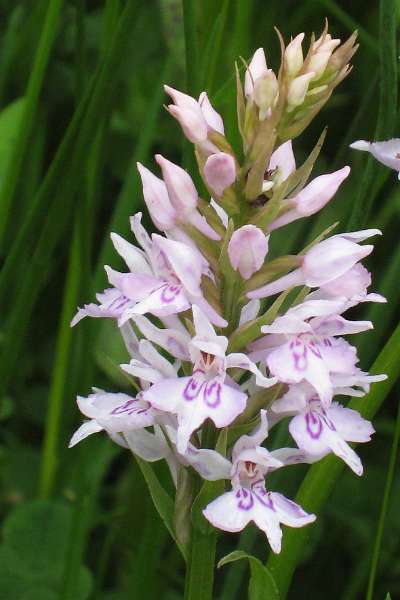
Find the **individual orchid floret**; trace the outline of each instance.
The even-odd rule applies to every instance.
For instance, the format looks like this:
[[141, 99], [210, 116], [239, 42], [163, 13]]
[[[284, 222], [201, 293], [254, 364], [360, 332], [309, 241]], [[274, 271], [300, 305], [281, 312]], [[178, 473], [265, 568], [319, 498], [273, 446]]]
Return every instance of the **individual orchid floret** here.
[[284, 412], [285, 416], [295, 415], [289, 423], [289, 430], [298, 447], [306, 453], [317, 458], [321, 458], [332, 452], [342, 459], [358, 476], [362, 475], [363, 469], [362, 464], [358, 456], [347, 442], [369, 442], [374, 431], [372, 424], [363, 418], [357, 411], [340, 406], [337, 402], [333, 402], [329, 407], [323, 407], [318, 396], [312, 386], [305, 384], [291, 385], [289, 391], [279, 400], [272, 405], [272, 410], [276, 412]]
[[288, 110], [290, 111], [294, 109], [294, 108], [303, 104], [305, 98], [309, 87], [310, 81], [315, 77], [315, 73], [313, 71], [300, 75], [291, 81], [288, 87], [287, 96]]
[[151, 171], [138, 162], [137, 166], [142, 182], [144, 199], [151, 218], [156, 227], [161, 231], [169, 231], [175, 228], [178, 220], [178, 216], [169, 198], [167, 188], [163, 180], [154, 175]]
[[319, 39], [315, 41], [312, 47], [312, 52], [308, 62], [308, 70], [314, 72], [316, 80], [320, 79], [324, 74], [332, 54], [336, 47], [340, 45], [340, 39], [333, 39], [329, 33], [323, 33]]
[[363, 140], [359, 140], [351, 144], [349, 148], [368, 152], [381, 163], [398, 172], [398, 176], [400, 180], [400, 138], [394, 138], [386, 141], [376, 142], [370, 142]]
[[268, 242], [269, 236], [267, 236], [257, 227], [253, 225], [245, 225], [234, 232], [228, 245], [228, 254], [233, 268], [236, 272], [238, 270], [243, 279], [248, 279], [262, 267], [265, 258], [268, 252]]
[[222, 152], [221, 152], [210, 155], [207, 159], [204, 166], [204, 176], [207, 184], [214, 194], [215, 196], [219, 197], [223, 195], [224, 191], [234, 183], [236, 179], [236, 166], [234, 158], [229, 154]]
[[282, 214], [269, 225], [268, 230], [272, 231], [290, 223], [300, 218], [313, 215], [323, 208], [333, 197], [342, 183], [350, 173], [350, 168], [347, 166], [339, 170], [329, 174], [322, 175], [314, 179], [306, 186], [294, 197], [286, 200], [282, 204]]
[[318, 289], [308, 295], [306, 299], [331, 299], [339, 297], [346, 298], [349, 302], [349, 306], [363, 302], [371, 302], [386, 303], [386, 298], [379, 294], [375, 293], [368, 293], [368, 288], [371, 284], [371, 273], [360, 263], [356, 263], [349, 271], [329, 282], [323, 285]]
[[141, 212], [131, 218], [132, 229], [143, 250], [140, 250], [116, 234], [112, 234], [112, 240], [117, 251], [124, 259], [131, 271], [127, 273], [120, 273], [106, 266], [108, 278], [114, 289], [106, 291], [101, 297], [104, 302], [99, 307], [89, 305], [79, 310], [72, 322], [74, 326], [83, 316], [110, 316], [117, 319], [120, 327], [136, 314], [150, 313], [161, 318], [181, 312], [189, 309], [193, 300], [197, 298], [197, 304], [201, 305], [216, 325], [226, 327], [226, 322], [206, 300], [201, 289], [201, 279], [203, 274], [209, 274], [208, 264], [199, 251], [181, 242], [171, 240], [155, 234], [150, 238], [141, 224]]
[[296, 164], [292, 146], [292, 141], [288, 140], [279, 146], [272, 154], [265, 176], [262, 188], [262, 192], [266, 192], [274, 187], [274, 185], [279, 185], [287, 179], [296, 169]]
[[69, 447], [73, 446], [92, 434], [104, 430], [111, 434], [115, 433], [128, 432], [137, 429], [141, 429], [153, 425], [155, 412], [148, 402], [143, 400], [141, 393], [136, 398], [123, 393], [109, 393], [101, 391], [95, 391], [86, 398], [78, 396], [77, 401], [80, 410], [89, 420], [79, 427], [70, 440]]
[[214, 240], [219, 240], [220, 236], [213, 230], [202, 215], [197, 211], [198, 197], [198, 193], [190, 176], [185, 170], [158, 154], [154, 157], [161, 168], [170, 202], [177, 216], [177, 220], [183, 225], [187, 224], [193, 226], [206, 236]]
[[263, 387], [269, 387], [275, 383], [277, 379], [265, 377], [252, 361], [244, 354], [236, 353], [225, 355], [229, 340], [224, 336], [217, 335], [207, 317], [197, 306], [192, 306], [195, 334], [189, 345], [193, 370], [191, 376], [165, 379], [145, 392], [144, 397], [153, 407], [178, 416], [177, 445], [179, 453], [185, 453], [192, 433], [209, 417], [218, 428], [228, 426], [245, 408], [247, 397], [238, 386], [226, 379], [226, 370], [232, 368], [246, 369], [255, 375], [257, 384]]
[[264, 359], [271, 373], [284, 383], [299, 383], [305, 381], [311, 385], [319, 396], [324, 407], [329, 406], [334, 392], [333, 374], [353, 375], [355, 371], [358, 359], [356, 349], [340, 336], [357, 333], [371, 329], [373, 325], [368, 321], [349, 321], [338, 315], [345, 305], [342, 300], [330, 301], [307, 301], [290, 309], [285, 315], [278, 317], [271, 325], [263, 326], [260, 330], [267, 335], [252, 344], [250, 357], [257, 362]]
[[304, 255], [299, 257], [301, 261], [301, 266], [290, 273], [262, 287], [247, 294], [248, 298], [261, 298], [273, 295], [294, 286], [305, 285], [312, 288], [325, 285], [349, 271], [357, 263], [371, 253], [373, 249], [373, 245], [359, 245], [360, 242], [374, 235], [382, 233], [376, 229], [335, 235], [311, 247]]
[[164, 86], [165, 92], [173, 98], [174, 104], [168, 105], [168, 110], [179, 122], [187, 138], [199, 147], [205, 155], [217, 152], [218, 148], [208, 138], [209, 132], [215, 131], [223, 136], [224, 128], [222, 119], [212, 106], [206, 93], [202, 92], [198, 101], [192, 97], [168, 86]]
[[263, 48], [258, 48], [254, 54], [246, 71], [245, 76], [245, 81], [244, 88], [245, 94], [247, 98], [253, 98], [254, 87], [255, 83], [267, 73], [268, 71], [265, 54]]
[[280, 527], [281, 523], [293, 527], [301, 527], [314, 521], [316, 517], [312, 514], [308, 514], [298, 505], [277, 492], [268, 492], [265, 487], [264, 477], [267, 473], [284, 466], [283, 462], [274, 457], [274, 453], [269, 453], [261, 444], [267, 435], [268, 425], [265, 411], [261, 411], [261, 425], [250, 435], [242, 436], [236, 443], [232, 452], [232, 463], [231, 476], [232, 490], [213, 500], [203, 511], [205, 518], [214, 526], [225, 531], [238, 532], [251, 522], [255, 523], [266, 535], [273, 551], [278, 554], [281, 549], [282, 532]]
[[253, 94], [254, 101], [259, 109], [259, 120], [262, 121], [269, 116], [271, 108], [272, 108], [279, 94], [279, 83], [273, 70], [269, 69], [264, 75], [255, 82]]
[[284, 54], [284, 58], [285, 72], [289, 78], [294, 78], [299, 73], [303, 65], [303, 58], [302, 43], [304, 39], [304, 33], [300, 33], [289, 43], [285, 50]]

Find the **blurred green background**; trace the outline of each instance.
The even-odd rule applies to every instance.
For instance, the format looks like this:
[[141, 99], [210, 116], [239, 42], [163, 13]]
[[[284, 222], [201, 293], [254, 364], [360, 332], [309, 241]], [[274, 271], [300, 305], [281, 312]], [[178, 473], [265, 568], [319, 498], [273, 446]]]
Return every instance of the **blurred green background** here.
[[[299, 163], [310, 152], [324, 126], [328, 125], [328, 136], [316, 167], [316, 175], [350, 163], [353, 173], [324, 212], [306, 223], [300, 221], [274, 236], [273, 252], [295, 252], [334, 221], [340, 221], [340, 230], [380, 226], [384, 233], [368, 263], [374, 274], [374, 289], [388, 296], [388, 305], [363, 306], [354, 316], [374, 319], [376, 331], [358, 336], [361, 366], [367, 370], [399, 322], [400, 227], [400, 188], [395, 174], [347, 147], [358, 138], [392, 137], [399, 132], [396, 88], [397, 64], [391, 69], [387, 53], [396, 53], [379, 10], [392, 4], [373, 0], [198, 0], [184, 0], [185, 31], [181, 0], [68, 0], [0, 0], [0, 282], [1, 321], [0, 336], [0, 507], [3, 524], [0, 551], [0, 597], [9, 600], [136, 600], [177, 600], [183, 596], [183, 563], [152, 505], [136, 461], [101, 434], [68, 451], [67, 442], [80, 420], [75, 401], [76, 393], [86, 394], [92, 385], [112, 390], [125, 389], [117, 365], [126, 358], [115, 324], [91, 320], [71, 331], [69, 323], [78, 305], [90, 301], [105, 283], [103, 264], [121, 267], [108, 241], [110, 230], [129, 237], [128, 216], [144, 207], [135, 163], [138, 159], [155, 171], [152, 157], [156, 151], [189, 168], [193, 166], [192, 150], [183, 141], [179, 127], [163, 108], [165, 82], [197, 95], [204, 88], [225, 120], [227, 135], [235, 148], [240, 145], [236, 129], [234, 62], [264, 46], [270, 66], [279, 67], [279, 45], [273, 27], [277, 25], [286, 40], [301, 31], [320, 33], [328, 16], [331, 34], [343, 40], [358, 28], [360, 47], [353, 61], [354, 70], [294, 146]], [[395, 387], [374, 423], [377, 432], [369, 446], [359, 449], [367, 471], [361, 481], [347, 469], [318, 520], [289, 595], [289, 599], [318, 598], [352, 600], [364, 598], [394, 433], [398, 391]], [[374, 598], [400, 597], [400, 544], [399, 477], [395, 477], [388, 505]], [[248, 569], [243, 561], [223, 568], [217, 575], [215, 598], [223, 600], [246, 598]], [[249, 528], [241, 537], [226, 535], [217, 550], [220, 557], [239, 546], [265, 559], [266, 541]], [[305, 471], [300, 468], [275, 486], [293, 497]], [[163, 465], [156, 465], [159, 476], [168, 480]], [[389, 18], [397, 27], [398, 13], [393, 9]]]

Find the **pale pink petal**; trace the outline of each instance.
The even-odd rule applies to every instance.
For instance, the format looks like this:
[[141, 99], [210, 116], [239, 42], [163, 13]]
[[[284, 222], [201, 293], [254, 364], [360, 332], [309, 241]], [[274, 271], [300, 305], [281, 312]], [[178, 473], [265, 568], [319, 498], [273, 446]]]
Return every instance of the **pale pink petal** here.
[[228, 253], [232, 267], [240, 272], [241, 276], [245, 279], [249, 278], [260, 269], [263, 264], [268, 251], [268, 238], [260, 229], [253, 225], [245, 225], [234, 232], [228, 245]]
[[170, 328], [161, 329], [157, 327], [147, 318], [141, 315], [137, 315], [132, 317], [142, 334], [150, 341], [156, 344], [165, 350], [170, 354], [176, 358], [184, 360], [189, 360], [190, 357], [188, 349], [188, 345], [190, 337], [186, 330], [178, 330]]
[[288, 140], [279, 146], [272, 154], [268, 168], [269, 172], [279, 168], [279, 172], [278, 176], [279, 180], [284, 181], [296, 170], [296, 166], [294, 154], [293, 155], [292, 141]]
[[147, 402], [143, 401], [140, 397], [134, 398], [122, 393], [95, 393], [85, 397], [78, 396], [77, 401], [80, 410], [84, 415], [96, 420], [99, 425], [108, 431], [117, 432], [123, 432], [152, 425], [154, 422], [154, 417]]
[[154, 234], [153, 239], [156, 244], [164, 253], [172, 267], [178, 279], [189, 293], [195, 295], [202, 295], [200, 288], [201, 276], [208, 266], [205, 260], [200, 257], [199, 253], [195, 252], [189, 247], [182, 243], [161, 237], [161, 236]]
[[177, 214], [178, 219], [185, 221], [185, 216], [197, 207], [198, 198], [198, 194], [190, 175], [183, 169], [165, 158], [161, 154], [156, 154], [155, 157], [158, 164], [160, 165], [170, 201]]
[[347, 166], [339, 170], [329, 174], [322, 175], [314, 179], [305, 187], [295, 197], [290, 199], [291, 204], [293, 204], [300, 217], [313, 215], [320, 210], [333, 198], [342, 182], [346, 179], [350, 172], [350, 168]]
[[208, 317], [197, 305], [192, 305], [193, 319], [196, 335], [191, 341], [192, 345], [201, 351], [218, 357], [224, 359], [226, 350], [228, 345], [228, 339], [224, 336], [218, 336], [215, 331]]
[[150, 462], [154, 462], [168, 457], [171, 453], [171, 451], [165, 438], [159, 428], [155, 428], [156, 433], [151, 433], [144, 429], [131, 431], [125, 434], [124, 436], [130, 450], [144, 460]]
[[144, 252], [122, 238], [122, 237], [115, 233], [111, 233], [111, 239], [114, 246], [119, 255], [123, 258], [128, 267], [131, 272], [139, 274], [146, 274], [151, 275], [151, 269], [145, 256]]
[[138, 162], [137, 165], [141, 178], [143, 187], [143, 193], [144, 199], [152, 220], [156, 227], [162, 231], [167, 231], [174, 227], [176, 223], [176, 213], [170, 201], [165, 183], [161, 179], [156, 176], [149, 170]]
[[248, 356], [243, 353], [232, 353], [226, 356], [226, 368], [240, 368], [249, 371], [255, 375], [256, 379], [256, 384], [261, 387], [270, 387], [276, 383], [277, 383], [277, 379], [273, 377], [274, 378], [269, 378], [263, 375], [254, 362], [250, 360]]
[[224, 135], [224, 126], [222, 118], [219, 114], [213, 107], [208, 97], [207, 93], [203, 91], [200, 95], [198, 103], [208, 126], [216, 131], [222, 135]]
[[254, 85], [255, 81], [264, 75], [268, 70], [265, 54], [263, 48], [258, 48], [254, 54], [246, 72], [245, 77], [245, 95], [248, 97], [252, 95], [254, 89]]
[[246, 509], [246, 502], [247, 498], [241, 498], [239, 494], [243, 494], [247, 491], [241, 492], [233, 490], [215, 499], [203, 510], [203, 514], [208, 521], [215, 527], [222, 530], [230, 532], [240, 532], [253, 518], [253, 514], [252, 507]]
[[244, 325], [244, 324], [257, 318], [260, 310], [260, 301], [257, 299], [253, 299], [246, 304], [242, 309], [240, 315], [239, 326]]
[[176, 285], [165, 283], [160, 288], [155, 291], [146, 299], [139, 302], [131, 309], [124, 314], [124, 320], [127, 320], [137, 314], [142, 314], [149, 313], [159, 317], [163, 317], [169, 315], [178, 313], [190, 309], [190, 304], [183, 290], [181, 285], [177, 284]]
[[102, 431], [103, 427], [100, 425], [94, 420], [87, 421], [80, 426], [75, 432], [71, 438], [68, 447], [71, 448], [90, 435]]
[[364, 419], [357, 411], [342, 406], [335, 402], [334, 401], [328, 411], [329, 417], [335, 426], [337, 431], [346, 441], [359, 443], [370, 441], [372, 435], [375, 431], [370, 421]]
[[149, 274], [121, 273], [106, 265], [105, 268], [109, 282], [120, 290], [124, 296], [130, 300], [137, 301], [144, 299], [155, 290], [161, 286], [163, 282], [159, 279]]
[[192, 303], [196, 303], [196, 304], [207, 316], [213, 325], [218, 327], [223, 328], [227, 327], [228, 323], [207, 301], [204, 297], [200, 296], [195, 296], [191, 297]]
[[313, 522], [316, 520], [316, 515], [307, 513], [298, 504], [288, 499], [280, 493], [271, 492], [270, 495], [274, 508], [281, 523], [291, 527], [298, 528]]
[[369, 142], [362, 140], [356, 141], [349, 146], [354, 149], [370, 152], [375, 158], [383, 164], [397, 171], [400, 171], [400, 138], [394, 138], [386, 141], [376, 142]]
[[229, 154], [222, 152], [210, 155], [207, 159], [204, 166], [204, 177], [209, 187], [214, 191], [217, 196], [222, 196], [226, 188], [231, 186], [236, 181], [236, 167], [234, 158]]
[[353, 242], [342, 237], [332, 237], [314, 246], [305, 254], [302, 268], [305, 284], [311, 287], [317, 287], [326, 284], [347, 272], [360, 260], [370, 254], [373, 249], [373, 245], [367, 245], [361, 246]]

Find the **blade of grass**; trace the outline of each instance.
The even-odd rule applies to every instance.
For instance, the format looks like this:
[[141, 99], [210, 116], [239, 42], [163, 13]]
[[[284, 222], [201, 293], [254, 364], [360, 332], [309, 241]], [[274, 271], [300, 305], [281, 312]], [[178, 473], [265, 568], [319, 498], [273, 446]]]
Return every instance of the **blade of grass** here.
[[215, 23], [212, 33], [209, 38], [207, 46], [210, 46], [210, 53], [204, 52], [204, 57], [207, 57], [207, 60], [203, 60], [202, 71], [204, 73], [203, 80], [205, 83], [204, 88], [211, 94], [213, 89], [218, 61], [220, 57], [222, 42], [223, 41], [230, 2], [230, 0], [223, 0], [222, 6]]
[[382, 500], [382, 504], [378, 523], [377, 530], [372, 557], [367, 590], [366, 600], [373, 600], [374, 588], [379, 558], [382, 542], [386, 516], [388, 509], [394, 477], [396, 463], [400, 436], [400, 403], [398, 403], [397, 415], [396, 422], [388, 468], [386, 482]]
[[[398, 358], [400, 347], [400, 324], [399, 324], [370, 369], [373, 374], [387, 373], [388, 379], [375, 385], [367, 397], [353, 399], [347, 407], [357, 410], [365, 419], [372, 419], [391, 390], [400, 374], [400, 362]], [[319, 512], [331, 493], [344, 467], [344, 463], [335, 457], [330, 455], [310, 468], [300, 487], [296, 500], [307, 512]], [[286, 598], [290, 583], [297, 565], [300, 560], [304, 549], [309, 539], [311, 526], [301, 529], [289, 529], [285, 531], [281, 555], [270, 556], [267, 564], [278, 584], [281, 593], [282, 599]]]
[[[397, 43], [396, 39], [397, 21], [394, 17], [396, 13], [396, 0], [381, 0], [379, 17], [380, 25], [380, 96], [377, 125], [374, 140], [387, 139], [393, 136], [397, 122], [398, 82], [397, 61]], [[376, 181], [377, 175], [381, 169], [373, 157], [368, 156], [364, 175], [360, 181], [359, 191], [349, 221], [349, 230], [362, 229], [367, 223], [378, 189]]]
[[351, 32], [357, 29], [359, 39], [363, 45], [375, 54], [379, 54], [379, 45], [376, 41], [373, 36], [369, 34], [367, 30], [365, 30], [359, 22], [354, 19], [336, 2], [332, 0], [312, 0], [313, 3], [321, 6], [341, 23]]
[[198, 52], [199, 48], [199, 44], [197, 28], [197, 9], [199, 5], [195, 0], [182, 0], [185, 44], [186, 72], [186, 81], [188, 93], [195, 96], [200, 92], [198, 79], [199, 69], [199, 56]]
[[59, 18], [63, 4], [63, 0], [50, 0], [48, 6], [33, 66], [25, 94], [26, 102], [23, 113], [17, 139], [7, 173], [5, 177], [2, 192], [0, 198], [0, 251], [2, 247], [4, 233], [6, 229], [9, 213], [16, 190], [18, 182], [21, 177], [24, 160], [36, 113], [39, 95], [42, 88], [45, 74], [56, 35]]
[[129, 233], [129, 216], [139, 208], [142, 196], [140, 179], [136, 166], [137, 161], [146, 162], [149, 158], [149, 154], [153, 145], [158, 122], [158, 117], [164, 96], [163, 83], [169, 79], [174, 62], [174, 56], [171, 52], [166, 59], [159, 79], [156, 83], [152, 97], [149, 102], [136, 146], [127, 171], [127, 175], [107, 230], [98, 259], [94, 286], [96, 290], [101, 289], [105, 281], [104, 265], [112, 263], [115, 252], [108, 233], [114, 231], [123, 236]]
[[[87, 148], [94, 130], [98, 122], [107, 111], [117, 81], [118, 67], [122, 60], [127, 44], [131, 37], [133, 26], [136, 22], [136, 4], [129, 1], [122, 14], [111, 46], [106, 57], [89, 104], [86, 117], [83, 121], [82, 125], [68, 171], [63, 174], [64, 187], [60, 191], [49, 211], [36, 247], [31, 257], [30, 268], [22, 279], [14, 306], [5, 327], [4, 336], [6, 350], [1, 357], [0, 372], [2, 389], [6, 389], [12, 378], [19, 352], [30, 317], [46, 274], [45, 269], [47, 258], [52, 252], [67, 224], [72, 212], [73, 204], [72, 200], [80, 181], [84, 178]], [[45, 195], [56, 194], [59, 181], [54, 175], [54, 169], [45, 191]], [[60, 219], [60, 207], [62, 207], [63, 219]]]

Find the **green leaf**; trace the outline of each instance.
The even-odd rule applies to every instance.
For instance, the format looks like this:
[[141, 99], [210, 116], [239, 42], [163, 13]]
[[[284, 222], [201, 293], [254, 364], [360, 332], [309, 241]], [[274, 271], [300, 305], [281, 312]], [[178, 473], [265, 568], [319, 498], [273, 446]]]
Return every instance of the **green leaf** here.
[[[72, 521], [72, 512], [71, 507], [60, 503], [43, 501], [35, 501], [17, 507], [10, 513], [3, 526], [3, 543], [0, 549], [0, 597], [10, 600], [57, 600], [62, 587], [62, 577], [68, 542], [68, 534], [70, 530]], [[81, 567], [79, 571], [74, 599], [79, 600], [85, 600], [90, 593], [92, 584], [91, 575], [86, 568]]]
[[220, 560], [218, 564], [218, 568], [226, 564], [239, 560], [247, 558], [250, 564], [251, 576], [249, 584], [248, 595], [249, 600], [280, 600], [280, 595], [278, 587], [270, 570], [261, 563], [259, 559], [241, 550], [237, 550], [227, 555]]
[[0, 197], [4, 184], [4, 179], [8, 169], [19, 128], [21, 119], [25, 104], [25, 98], [19, 98], [3, 109], [0, 114]]
[[159, 481], [150, 463], [147, 462], [135, 455], [136, 460], [142, 473], [147, 485], [155, 507], [174, 541], [175, 541], [186, 561], [186, 552], [184, 548], [177, 538], [175, 534], [173, 523], [174, 521], [174, 505], [173, 501], [169, 495], [165, 490]]

